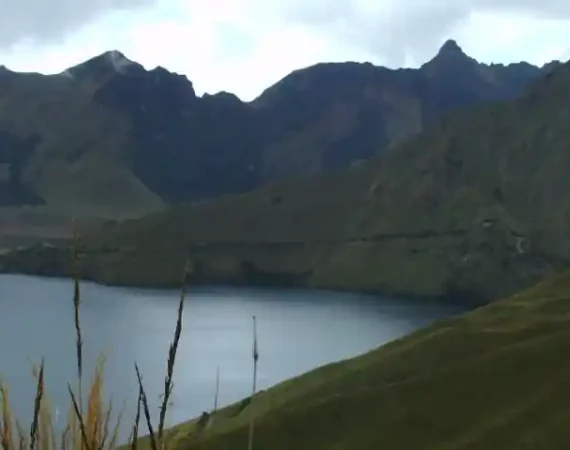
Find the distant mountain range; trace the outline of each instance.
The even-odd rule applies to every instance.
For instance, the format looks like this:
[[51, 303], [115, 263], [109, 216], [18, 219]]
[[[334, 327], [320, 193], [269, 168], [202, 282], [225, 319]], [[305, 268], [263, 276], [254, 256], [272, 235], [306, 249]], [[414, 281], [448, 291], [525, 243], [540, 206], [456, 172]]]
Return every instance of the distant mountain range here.
[[[139, 219], [112, 223], [85, 237], [83, 276], [108, 283], [129, 284], [177, 285], [186, 259], [192, 260], [194, 282], [293, 285], [367, 291], [481, 301], [491, 300], [515, 291], [552, 272], [570, 266], [570, 111], [570, 67], [567, 62], [529, 84], [516, 99], [457, 110], [384, 154], [346, 169], [273, 183], [243, 194], [172, 207]], [[11, 255], [1, 263], [7, 270], [56, 275], [68, 274], [69, 248], [33, 248]]]
[[512, 99], [530, 82], [560, 64], [555, 62], [540, 68], [524, 63], [505, 65], [488, 65], [479, 63], [465, 54], [454, 41], [447, 41], [436, 56], [418, 69], [392, 70], [367, 63], [326, 63], [295, 71], [248, 103], [229, 93], [197, 96], [190, 81], [161, 67], [149, 71], [115, 51], [103, 54], [56, 75], [12, 72], [0, 67], [0, 206], [43, 205], [74, 214], [85, 212], [103, 217], [134, 216], [157, 210], [168, 204], [204, 199], [251, 190], [270, 181], [349, 167], [380, 153], [420, 131], [451, 111], [492, 101]]

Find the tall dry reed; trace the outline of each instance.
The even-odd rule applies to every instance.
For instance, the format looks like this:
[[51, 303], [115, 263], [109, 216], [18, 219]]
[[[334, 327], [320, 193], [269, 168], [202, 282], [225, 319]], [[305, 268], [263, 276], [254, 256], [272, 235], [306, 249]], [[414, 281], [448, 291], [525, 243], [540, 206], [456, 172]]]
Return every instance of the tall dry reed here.
[[249, 405], [250, 409], [250, 421], [249, 425], [248, 446], [248, 450], [253, 450], [254, 434], [254, 411], [252, 405], [257, 388], [257, 375], [259, 355], [258, 347], [257, 330], [257, 325], [256, 318], [257, 317], [253, 316], [253, 347], [252, 351], [253, 367], [252, 393], [250, 403]]

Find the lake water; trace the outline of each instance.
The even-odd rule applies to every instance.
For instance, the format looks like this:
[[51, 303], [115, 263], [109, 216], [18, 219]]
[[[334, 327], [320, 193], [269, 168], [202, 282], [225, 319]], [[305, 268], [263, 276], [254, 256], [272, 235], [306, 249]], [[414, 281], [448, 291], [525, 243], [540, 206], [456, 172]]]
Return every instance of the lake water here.
[[[190, 288], [184, 308], [184, 322], [175, 371], [173, 400], [168, 419], [169, 424], [181, 422], [213, 408], [217, 369], [220, 374], [219, 405], [233, 402], [250, 395], [252, 374], [252, 315], [257, 317], [259, 348], [258, 387], [262, 389], [323, 364], [360, 354], [439, 319], [462, 311], [461, 306], [399, 300], [371, 295], [304, 290], [212, 287], [208, 288]], [[179, 296], [178, 291], [109, 287], [82, 282], [81, 322], [83, 330], [85, 371], [88, 379], [100, 353], [107, 355], [105, 391], [112, 396], [117, 406], [127, 399], [124, 425], [131, 425], [138, 391], [133, 362], [139, 365], [154, 414], [158, 416], [159, 396], [163, 388], [167, 349], [173, 335]], [[76, 382], [75, 343], [72, 301], [73, 285], [69, 280], [10, 275], [0, 275], [0, 375], [10, 388], [12, 406], [20, 419], [27, 423], [33, 410], [34, 384], [30, 365], [45, 360], [47, 392], [59, 415], [58, 423], [64, 424], [69, 402], [67, 382]], [[126, 426], [121, 435], [125, 441], [129, 431]]]

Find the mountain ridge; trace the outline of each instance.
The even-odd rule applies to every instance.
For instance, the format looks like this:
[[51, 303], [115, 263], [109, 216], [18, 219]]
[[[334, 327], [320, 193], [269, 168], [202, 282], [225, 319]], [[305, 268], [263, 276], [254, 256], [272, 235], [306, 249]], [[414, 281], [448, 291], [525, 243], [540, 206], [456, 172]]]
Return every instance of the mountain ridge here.
[[[328, 66], [349, 64], [370, 66], [391, 71], [397, 71], [418, 70], [435, 61], [439, 61], [443, 59], [460, 58], [471, 61], [483, 66], [490, 67], [528, 66], [538, 69], [548, 69], [563, 63], [559, 60], [552, 60], [541, 65], [537, 65], [524, 61], [505, 63], [498, 62], [484, 63], [466, 54], [462, 48], [455, 39], [450, 38], [443, 43], [433, 57], [416, 67], [405, 67], [390, 68], [367, 61], [363, 62], [350, 61], [336, 62], [319, 62], [293, 70], [286, 75], [282, 79], [299, 72], [312, 69], [319, 66]], [[155, 71], [162, 71], [174, 75], [183, 76], [192, 84], [187, 75], [178, 73], [160, 65], [147, 69], [141, 64], [125, 55], [121, 50], [111, 49], [69, 66], [58, 73], [46, 74], [35, 71], [13, 71], [6, 65], [0, 64], [0, 69], [16, 74], [33, 74], [45, 76], [67, 76], [71, 73], [81, 71], [87, 66], [94, 64], [100, 65], [105, 61], [119, 73], [123, 71], [123, 75], [127, 75], [129, 71], [121, 69], [117, 70], [117, 66], [130, 67], [135, 70], [151, 73]], [[197, 95], [199, 98], [227, 93], [237, 97], [242, 103], [255, 103], [265, 91], [279, 82], [266, 88], [256, 97], [250, 100], [243, 100], [237, 95], [223, 89], [215, 92], [205, 92], [201, 95]]]
[[196, 201], [248, 191], [276, 180], [304, 177], [357, 165], [409, 138], [456, 109], [513, 98], [531, 81], [544, 75], [544, 70], [530, 65], [498, 66], [463, 64], [466, 57], [452, 58], [456, 64], [435, 64], [437, 70], [407, 69], [394, 70], [365, 63], [323, 63], [294, 71], [250, 102], [243, 102], [233, 94], [223, 92], [198, 96], [187, 77], [159, 67], [149, 70], [116, 51], [108, 51], [55, 75], [0, 71], [0, 208], [10, 208], [17, 214], [24, 207], [59, 215], [63, 222], [73, 216], [86, 215], [108, 220], [141, 216], [173, 204]]

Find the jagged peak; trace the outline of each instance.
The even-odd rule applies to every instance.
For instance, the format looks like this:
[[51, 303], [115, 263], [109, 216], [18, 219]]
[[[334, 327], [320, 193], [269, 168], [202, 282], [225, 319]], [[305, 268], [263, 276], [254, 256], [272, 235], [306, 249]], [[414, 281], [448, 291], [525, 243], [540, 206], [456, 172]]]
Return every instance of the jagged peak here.
[[192, 81], [188, 79], [187, 75], [172, 72], [165, 68], [159, 65], [147, 72], [151, 76], [153, 81], [155, 85], [159, 85], [166, 81], [169, 82], [174, 82], [180, 85], [188, 85], [194, 96], [195, 93]]
[[70, 76], [72, 77], [89, 75], [97, 77], [103, 74], [114, 73], [122, 75], [128, 75], [134, 72], [139, 72], [143, 67], [139, 64], [127, 58], [124, 54], [117, 50], [111, 50], [89, 59], [86, 61], [70, 68], [62, 72], [62, 75]]
[[543, 64], [540, 69], [546, 72], [549, 72], [563, 65], [564, 63], [559, 60], [554, 60]]
[[192, 82], [184, 75], [172, 72], [160, 66], [147, 70], [140, 64], [127, 58], [124, 54], [117, 50], [112, 50], [101, 54], [60, 73], [59, 76], [69, 78], [78, 82], [83, 82], [84, 80], [105, 83], [110, 80], [136, 84], [139, 89], [148, 89], [153, 86], [178, 91], [177, 95], [195, 97], [195, 92]]
[[436, 68], [444, 66], [444, 67], [451, 66], [455, 67], [459, 65], [472, 64], [478, 64], [477, 61], [466, 54], [455, 40], [451, 39], [447, 39], [442, 45], [436, 55], [422, 66], [422, 68], [427, 68], [432, 70]]
[[456, 40], [452, 39], [447, 39], [444, 43], [440, 48], [438, 52], [437, 56], [445, 56], [449, 55], [458, 56], [467, 56], [459, 45]]
[[103, 55], [108, 59], [109, 62], [118, 73], [122, 73], [128, 68], [134, 65], [138, 65], [138, 64], [130, 60], [121, 52], [116, 50], [111, 50]]
[[152, 74], [158, 79], [162, 78], [160, 77], [170, 76], [187, 78], [185, 75], [170, 71], [162, 66], [158, 65], [148, 72]]
[[239, 104], [243, 103], [241, 99], [236, 95], [232, 93], [225, 91], [220, 91], [214, 94], [204, 93], [202, 98], [206, 100], [218, 102], [223, 102], [227, 104]]

